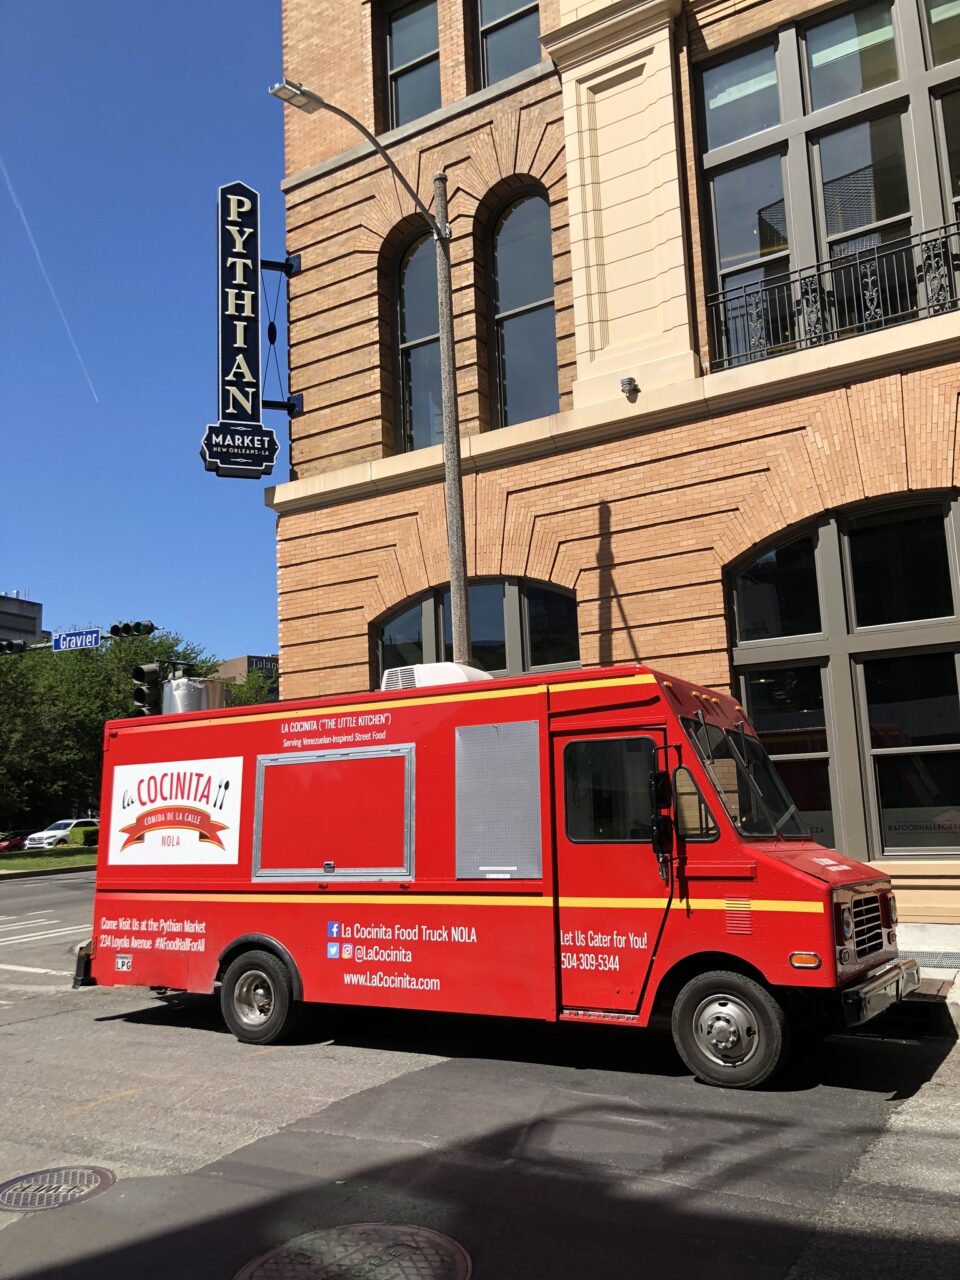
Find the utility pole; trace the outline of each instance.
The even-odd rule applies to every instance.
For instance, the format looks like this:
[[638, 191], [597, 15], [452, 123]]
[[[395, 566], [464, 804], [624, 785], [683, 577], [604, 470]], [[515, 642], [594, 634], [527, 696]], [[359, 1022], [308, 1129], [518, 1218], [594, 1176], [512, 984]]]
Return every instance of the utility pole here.
[[280, 100], [309, 114], [325, 109], [353, 125], [381, 157], [409, 195], [429, 226], [435, 241], [438, 296], [442, 422], [451, 620], [454, 662], [470, 665], [471, 655], [460, 445], [457, 402], [450, 250], [451, 230], [448, 220], [446, 175], [441, 172], [434, 175], [434, 214], [429, 210], [379, 141], [362, 123], [345, 110], [330, 103], [312, 90], [299, 83], [283, 80], [268, 91]]

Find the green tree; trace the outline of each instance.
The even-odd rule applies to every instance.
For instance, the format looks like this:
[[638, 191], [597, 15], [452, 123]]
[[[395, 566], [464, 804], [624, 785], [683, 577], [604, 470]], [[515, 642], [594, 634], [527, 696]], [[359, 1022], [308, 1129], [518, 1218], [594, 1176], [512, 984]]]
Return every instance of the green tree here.
[[132, 715], [134, 707], [131, 671], [137, 665], [166, 660], [197, 665], [202, 674], [209, 674], [217, 664], [174, 632], [158, 632], [152, 635], [111, 640], [98, 649], [57, 653], [44, 649], [0, 657], [0, 827], [37, 826], [64, 817], [81, 816], [99, 809], [104, 722]]
[[277, 673], [253, 668], [241, 683], [228, 685], [226, 700], [228, 706], [241, 706], [256, 705], [276, 701], [278, 696]]

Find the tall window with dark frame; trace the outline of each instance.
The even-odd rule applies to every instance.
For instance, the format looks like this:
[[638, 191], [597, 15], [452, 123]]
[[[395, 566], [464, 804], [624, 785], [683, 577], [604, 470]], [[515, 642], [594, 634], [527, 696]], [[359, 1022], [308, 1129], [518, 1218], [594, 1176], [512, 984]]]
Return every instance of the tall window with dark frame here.
[[769, 551], [737, 571], [731, 579], [734, 626], [733, 662], [745, 707], [816, 840], [856, 856], [957, 854], [960, 847], [960, 503], [957, 499], [871, 508], [843, 518], [835, 517]]
[[476, 9], [480, 56], [480, 83], [482, 87], [495, 83], [539, 63], [541, 59], [539, 4], [520, 0], [477, 0]]
[[960, 198], [960, 22], [951, 5], [922, 0], [873, 0], [801, 24], [791, 23], [753, 48], [732, 54], [700, 71], [701, 168], [707, 196], [708, 232], [715, 290], [707, 300], [714, 369], [720, 369], [947, 311], [958, 306], [960, 247], [956, 223]]
[[437, 276], [434, 242], [426, 235], [414, 241], [401, 256], [397, 277], [397, 341], [399, 398], [398, 451], [408, 451], [440, 443], [443, 435], [440, 369], [440, 349]]
[[439, 38], [437, 0], [415, 0], [414, 3], [400, 4], [388, 9], [385, 16], [386, 34], [386, 68], [388, 91], [388, 128], [396, 128], [439, 108], [441, 104]]
[[559, 406], [556, 327], [554, 299], [552, 242], [549, 204], [541, 193], [528, 193], [507, 206], [494, 223], [492, 235], [492, 342], [494, 358], [493, 401], [495, 426], [507, 426], [556, 413]]

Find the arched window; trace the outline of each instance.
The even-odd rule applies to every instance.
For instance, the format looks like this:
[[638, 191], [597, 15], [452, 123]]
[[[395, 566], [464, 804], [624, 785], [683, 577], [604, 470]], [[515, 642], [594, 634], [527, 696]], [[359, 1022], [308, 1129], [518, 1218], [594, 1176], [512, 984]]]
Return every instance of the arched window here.
[[960, 573], [956, 551], [960, 544], [960, 500], [877, 507], [826, 519], [755, 558], [731, 576], [734, 633], [733, 662], [741, 699], [815, 839], [856, 857], [956, 855], [960, 847]]
[[430, 236], [424, 236], [410, 244], [400, 259], [397, 290], [399, 413], [398, 450], [405, 451], [425, 447], [442, 442], [442, 420], [438, 302], [435, 248]]
[[[526, 671], [560, 669], [579, 666], [579, 647], [576, 601], [572, 593], [533, 582], [514, 579], [502, 579], [473, 582], [468, 587], [473, 664], [496, 675], [515, 675]], [[448, 590], [441, 589], [427, 594], [388, 617], [374, 633], [374, 662], [377, 685], [384, 671], [393, 667], [453, 659]]]
[[486, 86], [506, 78], [526, 68], [537, 65], [543, 56], [540, 44], [539, 4], [528, 0], [477, 0], [477, 19], [480, 38], [481, 85]]
[[559, 405], [550, 208], [542, 194], [529, 194], [510, 204], [494, 223], [492, 238], [492, 272], [494, 380], [493, 400], [496, 426], [506, 426], [557, 413]]

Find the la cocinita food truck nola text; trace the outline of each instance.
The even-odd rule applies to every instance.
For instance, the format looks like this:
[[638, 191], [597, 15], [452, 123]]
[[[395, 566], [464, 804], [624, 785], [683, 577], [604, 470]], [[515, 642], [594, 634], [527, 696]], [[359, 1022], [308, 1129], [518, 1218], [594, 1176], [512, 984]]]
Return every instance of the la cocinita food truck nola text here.
[[710, 1083], [750, 1087], [768, 1078], [783, 1061], [792, 1022], [834, 1012], [857, 1025], [918, 986], [917, 963], [897, 956], [895, 903], [888, 878], [811, 841], [742, 709], [732, 698], [638, 665], [499, 680], [445, 663], [441, 670], [405, 668], [418, 687], [347, 697], [114, 722], [106, 726], [101, 841], [92, 940], [79, 950], [77, 982], [214, 992], [218, 986], [224, 1017], [239, 1040], [265, 1044], [282, 1036], [299, 1001], [645, 1026], [654, 1014], [670, 1010], [676, 1047], [690, 1069]]

